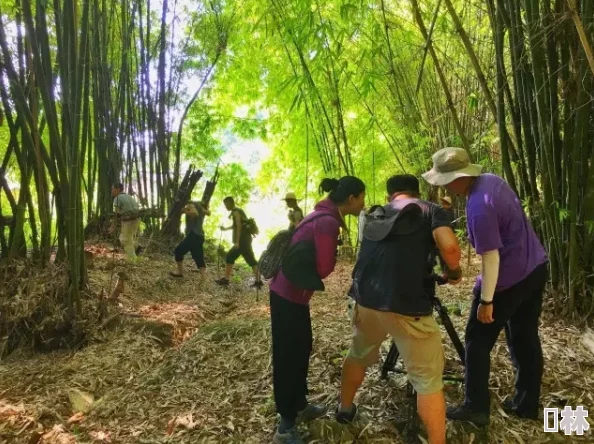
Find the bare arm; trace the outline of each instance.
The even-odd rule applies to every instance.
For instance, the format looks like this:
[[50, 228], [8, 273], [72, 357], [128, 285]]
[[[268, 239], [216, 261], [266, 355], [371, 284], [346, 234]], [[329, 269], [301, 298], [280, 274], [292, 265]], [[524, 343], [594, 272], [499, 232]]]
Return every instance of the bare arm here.
[[460, 264], [461, 252], [458, 241], [453, 231], [450, 227], [439, 227], [433, 231], [433, 236], [440, 253], [440, 254], [447, 266], [448, 271], [452, 273], [448, 277], [452, 281], [458, 281], [461, 275]]
[[235, 225], [234, 238], [233, 240], [234, 244], [238, 244], [241, 237], [241, 232], [242, 228], [241, 217], [239, 213], [240, 212], [235, 212], [233, 216], [234, 221]]

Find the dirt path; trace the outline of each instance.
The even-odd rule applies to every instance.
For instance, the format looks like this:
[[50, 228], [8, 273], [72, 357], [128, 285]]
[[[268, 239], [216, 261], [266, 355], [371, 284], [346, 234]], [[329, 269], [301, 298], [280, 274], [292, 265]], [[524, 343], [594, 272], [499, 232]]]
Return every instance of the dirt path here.
[[[124, 443], [269, 443], [274, 429], [275, 411], [272, 399], [268, 299], [267, 294], [261, 293], [259, 303], [246, 282], [234, 282], [229, 289], [220, 289], [211, 283], [198, 287], [198, 274], [188, 272], [182, 280], [170, 279], [171, 258], [155, 255], [151, 260], [126, 267], [128, 281], [119, 308], [126, 316], [115, 318], [109, 328], [98, 335], [92, 344], [76, 352], [57, 352], [43, 355], [18, 352], [0, 364], [0, 443], [72, 443], [101, 442]], [[350, 326], [347, 320], [345, 292], [349, 282], [349, 267], [342, 265], [327, 283], [327, 293], [316, 295], [312, 302], [314, 349], [310, 369], [311, 399], [334, 406], [337, 400], [342, 359], [349, 345]], [[330, 418], [315, 422], [308, 429], [309, 443], [402, 443], [395, 420], [405, 409], [404, 377], [394, 376], [386, 382], [379, 378], [379, 366], [373, 366], [357, 399], [362, 414], [352, 427], [339, 426]], [[581, 345], [579, 330], [545, 318], [542, 333], [546, 362], [543, 401], [546, 406], [582, 405], [594, 408], [594, 357]], [[495, 443], [574, 442], [579, 440], [558, 434], [544, 434], [542, 422], [523, 422], [505, 417], [499, 406], [500, 401], [513, 389], [513, 376], [503, 336], [493, 352], [491, 382], [493, 397], [493, 410], [490, 430], [483, 432], [469, 425], [449, 424], [449, 443], [491, 442]], [[462, 337], [468, 311], [471, 279], [466, 279], [460, 287], [440, 289], [441, 297], [450, 309], [460, 307], [462, 316], [451, 316]], [[97, 258], [91, 277], [92, 288], [108, 288], [113, 276], [109, 258]], [[448, 402], [459, 400], [463, 389], [455, 383], [447, 387]], [[461, 372], [454, 358], [455, 354], [443, 332], [450, 369]], [[590, 439], [582, 438], [579, 442], [594, 442], [594, 432], [590, 432]]]

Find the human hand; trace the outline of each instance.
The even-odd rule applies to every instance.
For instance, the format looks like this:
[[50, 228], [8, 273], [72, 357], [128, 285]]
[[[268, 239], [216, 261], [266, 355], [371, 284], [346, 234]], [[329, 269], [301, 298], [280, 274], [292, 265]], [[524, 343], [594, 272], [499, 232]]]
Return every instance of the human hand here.
[[456, 285], [460, 283], [462, 279], [462, 276], [459, 276], [456, 280], [450, 277], [449, 278], [447, 273], [442, 274], [442, 278], [446, 280], [449, 285]]
[[494, 322], [493, 315], [493, 305], [491, 304], [487, 305], [481, 304], [480, 303], [477, 312], [477, 316], [478, 320], [482, 323], [489, 324], [493, 322]]
[[446, 269], [443, 275], [444, 278], [447, 279], [449, 285], [456, 285], [460, 283], [462, 278], [462, 271], [460, 267], [459, 266], [455, 269], [453, 269], [453, 270], [446, 266]]

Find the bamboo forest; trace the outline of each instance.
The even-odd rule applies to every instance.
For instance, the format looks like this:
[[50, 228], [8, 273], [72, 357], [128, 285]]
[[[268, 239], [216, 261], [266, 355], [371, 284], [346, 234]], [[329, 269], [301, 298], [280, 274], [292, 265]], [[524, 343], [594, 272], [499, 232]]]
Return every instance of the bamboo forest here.
[[149, 443], [426, 443], [433, 444], [594, 442], [594, 424], [586, 412], [594, 403], [594, 0], [0, 0], [0, 444]]

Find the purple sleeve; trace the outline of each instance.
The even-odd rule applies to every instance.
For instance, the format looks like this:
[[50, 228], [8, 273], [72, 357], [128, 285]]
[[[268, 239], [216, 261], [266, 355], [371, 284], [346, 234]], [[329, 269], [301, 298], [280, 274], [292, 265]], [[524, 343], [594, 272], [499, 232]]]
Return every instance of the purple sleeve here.
[[493, 208], [487, 206], [478, 210], [472, 210], [467, 212], [468, 222], [468, 228], [471, 241], [477, 254], [482, 254], [488, 251], [501, 249], [503, 245], [500, 234], [497, 215]]
[[338, 222], [331, 216], [324, 216], [313, 222], [314, 241], [316, 250], [317, 272], [321, 279], [324, 279], [332, 273], [336, 264], [336, 251], [338, 244], [339, 226]]

